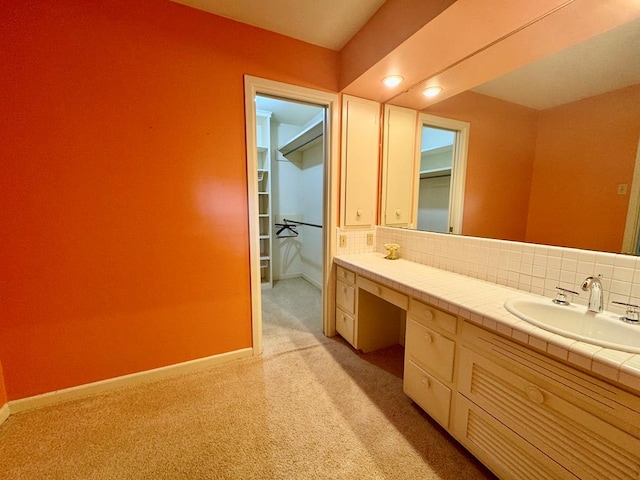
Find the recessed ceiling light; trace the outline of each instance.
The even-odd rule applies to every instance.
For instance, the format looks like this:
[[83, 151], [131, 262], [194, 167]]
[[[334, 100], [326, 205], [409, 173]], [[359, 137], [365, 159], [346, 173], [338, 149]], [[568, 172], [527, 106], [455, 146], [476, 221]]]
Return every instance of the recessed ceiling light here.
[[390, 75], [383, 78], [382, 81], [386, 86], [390, 87], [394, 87], [399, 85], [405, 79], [400, 75]]
[[422, 92], [423, 95], [430, 98], [436, 96], [441, 93], [442, 89], [442, 87], [438, 86], [432, 86], [424, 89]]

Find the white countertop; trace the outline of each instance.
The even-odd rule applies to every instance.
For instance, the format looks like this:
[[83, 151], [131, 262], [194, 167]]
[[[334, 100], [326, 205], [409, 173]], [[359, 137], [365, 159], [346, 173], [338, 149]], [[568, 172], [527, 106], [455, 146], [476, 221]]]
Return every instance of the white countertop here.
[[593, 372], [640, 392], [640, 355], [600, 347], [558, 335], [537, 327], [514, 316], [504, 308], [504, 302], [511, 297], [542, 298], [530, 293], [401, 259], [393, 261], [387, 260], [382, 253], [347, 254], [335, 257], [335, 263], [405, 294], [432, 304], [488, 329], [493, 330], [569, 363]]

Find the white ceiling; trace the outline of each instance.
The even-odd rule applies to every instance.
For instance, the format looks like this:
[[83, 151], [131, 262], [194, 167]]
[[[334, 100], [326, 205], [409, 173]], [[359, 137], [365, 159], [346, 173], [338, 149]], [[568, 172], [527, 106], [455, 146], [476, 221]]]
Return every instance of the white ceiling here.
[[291, 101], [261, 96], [256, 96], [256, 108], [260, 110], [264, 110], [272, 113], [272, 118], [276, 123], [303, 126], [321, 111], [323, 107]]
[[472, 89], [476, 92], [540, 110], [549, 108], [640, 83], [640, 18], [543, 59]]
[[171, 0], [173, 1], [247, 24], [275, 32], [313, 44], [339, 51], [360, 29], [383, 4], [386, 0]]
[[[537, 109], [545, 109], [634, 84], [640, 83], [640, 20], [636, 20], [547, 58], [474, 88], [473, 91]], [[384, 0], [171, 0], [179, 3], [314, 44], [335, 50], [341, 49], [347, 42], [383, 4]]]

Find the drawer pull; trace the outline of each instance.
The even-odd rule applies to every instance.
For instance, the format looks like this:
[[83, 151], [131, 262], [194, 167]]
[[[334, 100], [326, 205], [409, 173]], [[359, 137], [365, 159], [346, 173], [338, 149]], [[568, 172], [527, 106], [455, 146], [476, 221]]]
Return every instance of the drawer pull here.
[[433, 338], [430, 333], [425, 333], [424, 336], [424, 341], [426, 344], [430, 344], [433, 342]]
[[424, 319], [426, 319], [428, 321], [432, 321], [433, 319], [433, 313], [429, 310], [425, 310], [424, 315]]
[[533, 402], [537, 404], [540, 404], [544, 402], [544, 395], [542, 391], [538, 388], [532, 385], [531, 385], [526, 388], [526, 393], [528, 398]]
[[421, 380], [421, 384], [426, 388], [430, 388], [430, 382], [428, 378], [424, 377], [422, 377]]
[[379, 296], [381, 296], [382, 292], [382, 288], [378, 286], [376, 288], [376, 294]]
[[347, 288], [343, 286], [342, 289], [343, 293], [346, 294], [347, 292]]

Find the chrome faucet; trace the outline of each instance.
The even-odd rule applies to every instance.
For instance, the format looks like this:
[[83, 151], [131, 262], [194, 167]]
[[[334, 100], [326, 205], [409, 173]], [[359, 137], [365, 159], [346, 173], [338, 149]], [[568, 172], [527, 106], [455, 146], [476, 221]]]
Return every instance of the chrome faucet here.
[[601, 276], [600, 274], [596, 277], [590, 276], [586, 278], [583, 282], [581, 287], [583, 291], [589, 291], [590, 293], [588, 305], [588, 311], [599, 313], [603, 311], [603, 288], [600, 280]]

